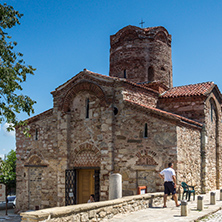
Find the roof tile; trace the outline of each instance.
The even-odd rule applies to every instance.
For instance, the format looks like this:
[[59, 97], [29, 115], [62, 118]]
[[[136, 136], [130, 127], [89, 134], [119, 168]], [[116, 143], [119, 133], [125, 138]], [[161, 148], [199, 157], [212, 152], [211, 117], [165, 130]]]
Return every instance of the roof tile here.
[[204, 82], [206, 83], [201, 83], [188, 85], [182, 86], [174, 87], [167, 91], [163, 94], [162, 94], [161, 98], [185, 97], [186, 96], [200, 96], [204, 95], [214, 86], [214, 82]]

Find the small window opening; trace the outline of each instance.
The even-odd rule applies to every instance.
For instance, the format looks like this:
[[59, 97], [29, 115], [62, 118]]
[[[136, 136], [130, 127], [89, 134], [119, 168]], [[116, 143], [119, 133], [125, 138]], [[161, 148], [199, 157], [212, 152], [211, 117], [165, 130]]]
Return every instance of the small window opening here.
[[160, 68], [162, 69], [160, 70], [165, 71], [165, 68], [163, 67]]
[[149, 67], [148, 70], [148, 82], [150, 82], [154, 81], [154, 71], [153, 67]]
[[214, 108], [212, 102], [211, 104], [211, 122], [213, 122], [213, 112]]
[[118, 108], [116, 107], [115, 106], [113, 111], [115, 116], [116, 115], [118, 114]]
[[89, 118], [89, 98], [87, 98], [86, 101], [86, 118]]
[[124, 78], [126, 78], [126, 69], [124, 69]]
[[38, 129], [35, 129], [35, 140], [38, 140], [38, 135], [39, 137], [38, 133]]
[[144, 128], [144, 138], [147, 138], [148, 136], [148, 128], [147, 123], [145, 123]]

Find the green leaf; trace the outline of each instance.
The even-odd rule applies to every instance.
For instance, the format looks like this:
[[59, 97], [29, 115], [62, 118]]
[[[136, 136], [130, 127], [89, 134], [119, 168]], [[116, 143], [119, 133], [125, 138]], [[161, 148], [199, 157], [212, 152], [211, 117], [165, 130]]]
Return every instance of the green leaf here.
[[13, 187], [15, 187], [16, 181], [16, 152], [13, 150], [11, 150], [6, 156], [6, 157], [3, 161], [0, 157], [0, 183], [2, 183], [6, 185], [9, 189]]
[[19, 91], [22, 91], [21, 83], [25, 82], [28, 74], [34, 74], [35, 69], [30, 65], [25, 65], [23, 58], [22, 60], [23, 54], [20, 52], [15, 52], [14, 47], [18, 44], [15, 41], [11, 42], [9, 41], [11, 38], [6, 31], [16, 25], [19, 25], [20, 23], [19, 19], [23, 16], [11, 6], [10, 6], [5, 3], [4, 5], [0, 4], [0, 125], [3, 121], [10, 123], [14, 127], [9, 127], [9, 130], [12, 130], [15, 126], [19, 124], [19, 121], [15, 115], [23, 111], [29, 115], [34, 112], [33, 106], [36, 102], [29, 97], [25, 95], [19, 94]]

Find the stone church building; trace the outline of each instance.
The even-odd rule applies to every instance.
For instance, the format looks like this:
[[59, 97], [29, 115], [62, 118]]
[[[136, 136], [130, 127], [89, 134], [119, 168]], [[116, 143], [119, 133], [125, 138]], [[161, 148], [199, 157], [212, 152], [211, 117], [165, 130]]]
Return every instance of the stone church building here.
[[209, 82], [173, 87], [172, 74], [171, 43], [171, 36], [164, 27], [141, 28], [133, 26], [126, 26], [110, 37], [110, 67], [109, 76], [98, 74], [85, 69], [51, 92], [53, 96], [53, 108], [46, 111], [27, 120], [31, 135], [30, 139], [24, 136], [21, 129], [17, 128], [16, 132], [17, 156], [17, 210], [32, 210], [87, 202], [91, 193], [95, 195], [96, 201], [108, 200], [109, 190], [109, 177], [111, 173], [120, 173], [122, 177], [123, 196], [137, 194], [138, 186], [147, 186], [147, 192], [163, 191], [163, 182], [158, 176], [159, 172], [170, 162], [174, 162], [178, 184], [183, 181], [195, 186], [196, 191], [204, 193], [220, 187], [222, 180], [220, 168], [222, 163], [221, 140], [221, 110], [222, 96], [217, 86], [213, 82]]

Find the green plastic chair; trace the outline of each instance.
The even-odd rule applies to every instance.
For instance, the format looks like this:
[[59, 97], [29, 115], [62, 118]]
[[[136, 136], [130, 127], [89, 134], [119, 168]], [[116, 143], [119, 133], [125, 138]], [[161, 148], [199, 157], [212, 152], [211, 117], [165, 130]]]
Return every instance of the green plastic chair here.
[[182, 182], [181, 185], [183, 189], [183, 191], [182, 200], [184, 198], [184, 194], [186, 194], [186, 200], [188, 196], [188, 201], [190, 201], [190, 197], [192, 193], [193, 195], [193, 200], [195, 200], [195, 193], [194, 186], [190, 186], [188, 185], [184, 182]]

